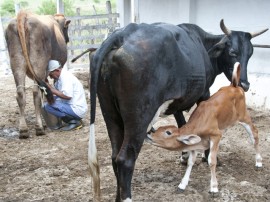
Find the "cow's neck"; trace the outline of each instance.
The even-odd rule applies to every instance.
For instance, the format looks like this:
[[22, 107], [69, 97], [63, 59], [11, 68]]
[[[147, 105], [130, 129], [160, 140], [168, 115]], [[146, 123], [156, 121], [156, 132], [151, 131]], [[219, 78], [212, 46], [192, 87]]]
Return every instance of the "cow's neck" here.
[[221, 39], [225, 36], [223, 35], [216, 35], [210, 34], [206, 32], [205, 32], [203, 37], [202, 38], [203, 43], [206, 50], [208, 51], [216, 44], [221, 41]]

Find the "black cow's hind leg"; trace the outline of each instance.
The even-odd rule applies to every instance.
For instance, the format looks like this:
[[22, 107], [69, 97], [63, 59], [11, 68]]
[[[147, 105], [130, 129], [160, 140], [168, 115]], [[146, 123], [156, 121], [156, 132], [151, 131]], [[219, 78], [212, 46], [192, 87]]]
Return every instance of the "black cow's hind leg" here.
[[[120, 188], [121, 200], [124, 200], [131, 199], [131, 183], [135, 165], [136, 161], [137, 158], [142, 146], [146, 133], [146, 127], [144, 133], [143, 132], [137, 133], [133, 130], [132, 130], [125, 132], [125, 136], [123, 144], [119, 153], [116, 160], [117, 168], [118, 168], [117, 173], [119, 178]], [[134, 134], [128, 134], [126, 133], [130, 133], [130, 131], [135, 132]]]

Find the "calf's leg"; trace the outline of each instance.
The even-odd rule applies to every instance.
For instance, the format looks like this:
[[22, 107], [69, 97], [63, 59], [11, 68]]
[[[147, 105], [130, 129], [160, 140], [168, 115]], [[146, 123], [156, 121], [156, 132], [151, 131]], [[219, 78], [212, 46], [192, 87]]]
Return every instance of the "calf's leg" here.
[[217, 159], [217, 155], [219, 147], [219, 143], [222, 135], [221, 132], [218, 132], [218, 133], [210, 135], [210, 152], [208, 158], [208, 162], [211, 172], [210, 189], [210, 193], [215, 194], [213, 193], [218, 193], [218, 184], [216, 176], [216, 171]]
[[241, 120], [240, 124], [244, 127], [249, 135], [251, 141], [254, 146], [255, 152], [256, 152], [255, 157], [255, 161], [256, 159], [255, 165], [257, 168], [261, 168], [262, 166], [262, 158], [260, 154], [259, 146], [259, 142], [258, 131], [256, 127], [254, 126], [248, 113], [246, 113], [245, 119]]
[[190, 151], [189, 154], [188, 162], [187, 164], [187, 168], [184, 176], [181, 181], [181, 182], [178, 187], [179, 188], [181, 192], [183, 192], [188, 184], [192, 168], [196, 160], [197, 152], [195, 151]]

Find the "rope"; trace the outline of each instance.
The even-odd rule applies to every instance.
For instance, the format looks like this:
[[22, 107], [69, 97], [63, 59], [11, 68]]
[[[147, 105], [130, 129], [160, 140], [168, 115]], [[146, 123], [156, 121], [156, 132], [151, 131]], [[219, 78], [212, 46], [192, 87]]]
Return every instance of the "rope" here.
[[16, 89], [17, 89], [17, 93], [18, 92], [18, 88], [24, 88], [26, 90], [32, 88], [34, 86], [38, 86], [39, 87], [43, 93], [42, 93], [41, 96], [42, 100], [41, 98], [41, 105], [43, 106], [44, 105], [43, 100], [44, 99], [43, 94], [44, 93], [46, 96], [47, 94], [47, 92], [45, 87], [40, 86], [37, 84], [32, 84], [34, 85], [29, 85], [31, 86], [26, 87], [22, 85], [18, 85]]
[[29, 90], [27, 89], [34, 87], [32, 86], [37, 86], [43, 91], [46, 96], [47, 94], [47, 92], [45, 87], [43, 86], [41, 86], [37, 84], [32, 84], [34, 85], [31, 85], [27, 87], [26, 87], [22, 85], [18, 85], [16, 89], [17, 89], [18, 92], [18, 88], [24, 88], [25, 90]]

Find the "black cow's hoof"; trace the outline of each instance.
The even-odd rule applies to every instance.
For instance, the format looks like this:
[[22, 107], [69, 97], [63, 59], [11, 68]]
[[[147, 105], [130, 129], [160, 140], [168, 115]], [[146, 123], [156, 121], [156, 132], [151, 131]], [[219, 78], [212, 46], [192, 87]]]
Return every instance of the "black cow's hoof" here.
[[213, 198], [217, 198], [219, 196], [219, 192], [210, 192], [209, 190], [210, 197]]
[[206, 158], [204, 157], [202, 157], [202, 162], [208, 162]]
[[260, 171], [264, 168], [262, 167], [260, 167], [256, 166], [255, 169], [256, 171]]

